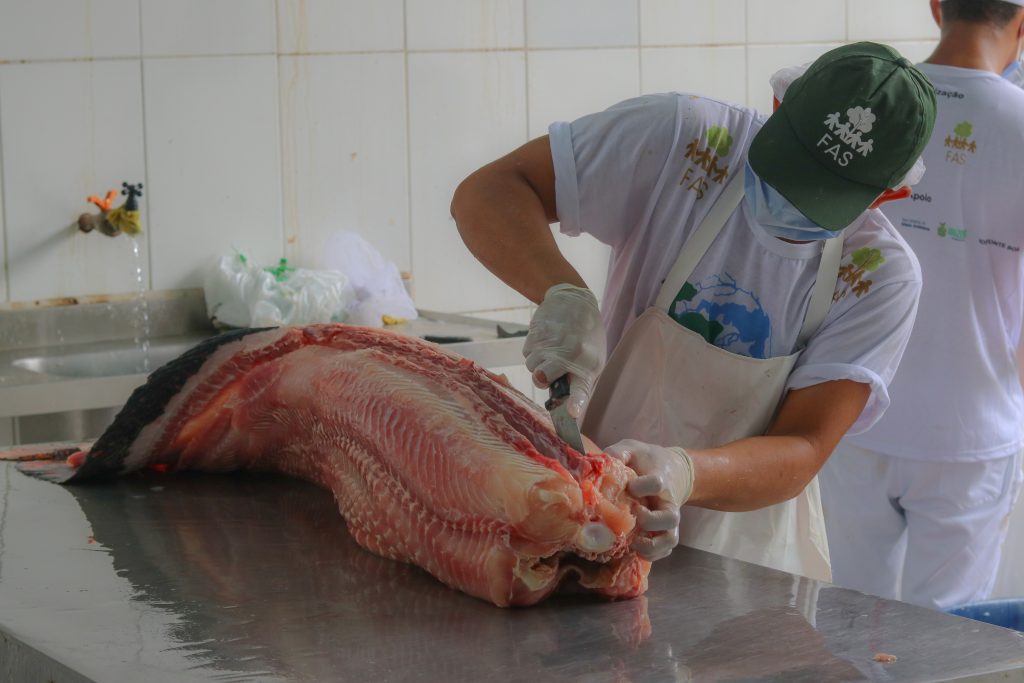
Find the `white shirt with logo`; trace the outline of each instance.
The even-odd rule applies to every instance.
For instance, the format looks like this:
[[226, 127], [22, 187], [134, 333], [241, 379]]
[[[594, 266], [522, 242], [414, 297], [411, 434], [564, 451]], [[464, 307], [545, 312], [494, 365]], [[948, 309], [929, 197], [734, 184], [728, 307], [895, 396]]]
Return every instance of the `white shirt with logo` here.
[[[556, 179], [557, 209], [563, 234], [587, 232], [613, 248], [602, 312], [611, 351], [631, 322], [653, 304], [661, 284], [687, 238], [695, 230], [734, 173], [742, 173], [751, 140], [764, 121], [755, 111], [697, 96], [674, 93], [637, 97], [570, 123], [553, 123], [549, 130]], [[841, 269], [833, 304], [824, 323], [808, 344], [789, 379], [788, 388], [801, 388], [832, 380], [849, 379], [871, 385], [871, 397], [852, 431], [866, 430], [881, 416], [889, 402], [887, 388], [910, 335], [921, 285], [918, 263], [898, 233], [879, 211], [868, 211], [846, 231]], [[721, 348], [741, 355], [764, 358], [792, 354], [807, 309], [823, 243], [792, 244], [773, 238], [751, 219], [743, 201], [678, 295], [668, 314]]]
[[882, 209], [920, 258], [924, 281], [917, 322], [904, 358], [890, 390], [893, 403], [885, 418], [869, 432], [851, 440], [859, 446], [895, 456], [946, 461], [966, 461], [999, 458], [1015, 453], [1024, 443], [1024, 403], [1015, 358], [1020, 341], [1024, 295], [1024, 91], [993, 73], [924, 63], [920, 67], [935, 86], [938, 111], [933, 136], [923, 156], [927, 169], [911, 200], [888, 203]]

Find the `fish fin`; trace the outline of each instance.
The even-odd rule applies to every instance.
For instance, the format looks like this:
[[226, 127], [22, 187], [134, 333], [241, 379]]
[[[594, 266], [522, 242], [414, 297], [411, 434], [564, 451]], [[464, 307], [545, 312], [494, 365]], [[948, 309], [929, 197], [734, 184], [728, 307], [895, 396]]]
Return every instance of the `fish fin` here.
[[71, 441], [28, 444], [0, 448], [0, 461], [22, 461], [63, 459], [75, 452], [90, 449], [94, 441], [75, 442]]
[[76, 470], [69, 465], [64, 458], [57, 457], [48, 460], [38, 459], [19, 462], [17, 466], [18, 470], [27, 475], [55, 483], [63, 484], [74, 475]]
[[92, 446], [93, 441], [77, 442], [56, 442], [29, 444], [0, 448], [0, 461], [16, 461], [18, 470], [30, 476], [57, 483], [65, 483], [76, 472], [75, 468], [68, 464], [68, 458], [74, 454], [86, 451]]

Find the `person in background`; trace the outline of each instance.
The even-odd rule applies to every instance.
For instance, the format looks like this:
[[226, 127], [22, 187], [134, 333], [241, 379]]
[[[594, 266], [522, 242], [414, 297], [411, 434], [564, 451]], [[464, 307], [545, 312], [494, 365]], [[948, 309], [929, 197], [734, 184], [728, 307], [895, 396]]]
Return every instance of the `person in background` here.
[[1024, 92], [999, 76], [1016, 68], [1024, 32], [1024, 0], [931, 0], [931, 10], [942, 31], [937, 48], [919, 68], [935, 84], [937, 115], [934, 133], [923, 155], [928, 170], [910, 200], [888, 204], [884, 213], [916, 252], [924, 277], [918, 316], [907, 351], [890, 390], [892, 404], [883, 419], [868, 432], [844, 438], [820, 475], [836, 584], [940, 609], [986, 598], [992, 591], [1010, 513], [1020, 485], [1021, 451], [1024, 444], [1024, 402], [1016, 360], [1024, 312], [1024, 200], [1020, 176], [1024, 154]]
[[[908, 340], [920, 289], [920, 273], [913, 254], [880, 212], [870, 209], [903, 185], [931, 132], [935, 105], [932, 84], [891, 47], [861, 42], [824, 53], [788, 90], [778, 109], [768, 120], [749, 109], [693, 95], [673, 93], [638, 97], [573, 122], [552, 124], [548, 133], [474, 172], [456, 189], [451, 211], [466, 245], [493, 274], [538, 304], [523, 351], [538, 387], [568, 374], [575, 411], [585, 415], [581, 431], [639, 474], [628, 489], [642, 503], [637, 551], [652, 561], [667, 556], [677, 542], [824, 580], [830, 576], [816, 473], [843, 434], [873, 425], [888, 404], [886, 388]], [[557, 220], [564, 234], [587, 232], [613, 248], [604, 307], [558, 250], [548, 225]]]

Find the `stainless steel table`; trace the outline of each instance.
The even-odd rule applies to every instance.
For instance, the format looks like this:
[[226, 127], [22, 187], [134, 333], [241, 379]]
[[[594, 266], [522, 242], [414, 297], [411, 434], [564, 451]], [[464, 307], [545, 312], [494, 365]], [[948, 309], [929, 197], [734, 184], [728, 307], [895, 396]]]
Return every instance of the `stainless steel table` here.
[[[675, 682], [679, 681], [1024, 680], [1024, 639], [1016, 632], [865, 595], [697, 551], [682, 548], [653, 568], [649, 593], [638, 600], [608, 603], [582, 596], [561, 597], [529, 609], [500, 609], [449, 589], [416, 568], [382, 559], [360, 549], [349, 537], [329, 493], [299, 482], [278, 478], [231, 475], [155, 475], [69, 489], [32, 479], [0, 463], [0, 677], [5, 681], [369, 681]], [[880, 652], [898, 657], [888, 665], [872, 660]]]

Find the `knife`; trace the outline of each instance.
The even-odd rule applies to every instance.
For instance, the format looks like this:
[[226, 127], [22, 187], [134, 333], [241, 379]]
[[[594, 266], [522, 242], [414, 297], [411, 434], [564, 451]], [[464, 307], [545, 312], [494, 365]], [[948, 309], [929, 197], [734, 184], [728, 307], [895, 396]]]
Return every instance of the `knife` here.
[[577, 421], [568, 413], [568, 406], [566, 400], [569, 396], [570, 392], [568, 375], [564, 375], [550, 384], [550, 397], [544, 404], [551, 417], [557, 435], [581, 454], [586, 453]]

